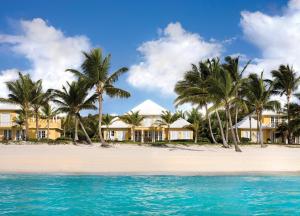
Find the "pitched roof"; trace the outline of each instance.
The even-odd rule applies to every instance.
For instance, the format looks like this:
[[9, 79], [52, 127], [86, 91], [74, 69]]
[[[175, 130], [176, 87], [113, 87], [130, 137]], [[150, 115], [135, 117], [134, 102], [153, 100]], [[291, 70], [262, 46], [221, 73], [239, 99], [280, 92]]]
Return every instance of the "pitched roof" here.
[[[109, 127], [110, 128], [130, 128], [130, 126], [124, 122], [122, 121], [118, 118], [117, 117]], [[100, 126], [103, 128], [106, 128], [106, 126], [104, 125]]]
[[138, 105], [129, 111], [135, 112], [139, 111], [139, 114], [142, 115], [161, 115], [162, 111], [166, 111], [167, 110], [156, 103], [150, 100], [145, 100], [145, 101]]
[[178, 119], [170, 125], [170, 128], [182, 128], [187, 126], [191, 124], [190, 123], [184, 119], [182, 118], [180, 118]]
[[[241, 121], [240, 120], [237, 124], [237, 127], [240, 129], [249, 129], [250, 127], [250, 125], [249, 116], [244, 117]], [[254, 129], [258, 128], [257, 127], [257, 120], [255, 120], [255, 119], [251, 117], [251, 127]], [[235, 126], [236, 125], [232, 126], [235, 127]]]
[[20, 107], [18, 105], [7, 103], [0, 103], [0, 110], [20, 110]]

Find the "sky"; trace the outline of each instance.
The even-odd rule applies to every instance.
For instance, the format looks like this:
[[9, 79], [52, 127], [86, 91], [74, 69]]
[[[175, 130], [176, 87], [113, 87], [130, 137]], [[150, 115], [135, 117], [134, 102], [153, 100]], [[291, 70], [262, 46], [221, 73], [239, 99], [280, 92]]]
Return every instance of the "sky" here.
[[[110, 0], [106, 1], [53, 0], [49, 1], [33, 0], [22, 1], [14, 0], [2, 0], [0, 10], [0, 97], [5, 97], [8, 93], [5, 82], [16, 78], [17, 71], [28, 73], [36, 80], [43, 79], [44, 88], [60, 88], [68, 81], [74, 80], [73, 76], [64, 70], [68, 68], [79, 69], [83, 58], [82, 51], [88, 51], [93, 48], [101, 47], [105, 55], [111, 53], [111, 73], [123, 66], [130, 68], [128, 73], [120, 78], [116, 85], [130, 92], [132, 96], [128, 99], [104, 98], [104, 113], [122, 114], [145, 100], [150, 99], [164, 107], [173, 111], [176, 95], [173, 91], [175, 84], [192, 65], [207, 58], [218, 57], [223, 58], [228, 55], [239, 56], [242, 64], [248, 61], [252, 60], [247, 72], [259, 73], [263, 70], [265, 75], [269, 76], [271, 70], [278, 68], [279, 64], [291, 64], [297, 72], [300, 68], [300, 0], [285, 1], [281, 0], [229, 0], [225, 1], [213, 0], [163, 0], [141, 1], [137, 0], [125, 1]], [[188, 105], [179, 109], [189, 109]]]

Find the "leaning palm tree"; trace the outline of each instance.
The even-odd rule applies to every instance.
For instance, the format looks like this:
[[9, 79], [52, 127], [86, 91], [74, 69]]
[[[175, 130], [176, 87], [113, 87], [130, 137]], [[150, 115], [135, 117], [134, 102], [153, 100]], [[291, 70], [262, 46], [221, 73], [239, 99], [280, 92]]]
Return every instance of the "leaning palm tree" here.
[[103, 115], [102, 120], [102, 124], [106, 126], [107, 131], [107, 135], [106, 140], [110, 140], [110, 135], [109, 126], [114, 122], [115, 116], [114, 116], [107, 114], [105, 115]]
[[250, 74], [248, 80], [248, 82], [244, 85], [243, 89], [244, 87], [243, 93], [244, 91], [245, 96], [244, 98], [248, 105], [254, 109], [256, 114], [257, 120], [257, 130], [258, 138], [257, 142], [261, 144], [261, 148], [266, 146], [263, 144], [262, 121], [262, 114], [263, 110], [279, 110], [280, 108], [280, 104], [279, 102], [275, 100], [271, 100], [271, 97], [274, 92], [273, 89], [273, 84], [271, 84], [265, 80], [263, 78], [263, 73], [259, 76], [256, 74]]
[[75, 129], [74, 142], [78, 141], [78, 123], [79, 123], [84, 133], [89, 144], [92, 143], [85, 129], [81, 119], [80, 112], [83, 110], [96, 109], [96, 106], [94, 104], [97, 98], [96, 94], [91, 95], [93, 96], [88, 96], [88, 88], [83, 80], [79, 79], [78, 81], [74, 81], [71, 83], [67, 82], [67, 87], [63, 86], [62, 90], [52, 90], [53, 94], [53, 99], [51, 100], [59, 106], [57, 110], [62, 113], [67, 113], [68, 116], [74, 118], [75, 122]]
[[[193, 64], [191, 70], [186, 72], [184, 76], [183, 80], [178, 81], [175, 86], [175, 92], [179, 95], [175, 100], [175, 105], [178, 106], [186, 103], [190, 103], [196, 105], [200, 108], [204, 107], [206, 111], [206, 118], [208, 121], [210, 135], [213, 142], [217, 143], [214, 137], [212, 129], [210, 115], [208, 109], [208, 105], [211, 101], [210, 95], [207, 90], [207, 81], [219, 64], [217, 59], [209, 60], [203, 62], [199, 62], [198, 66]], [[223, 142], [225, 146], [228, 144]]]
[[[240, 71], [239, 57], [234, 57], [229, 56], [225, 57], [225, 63], [221, 66], [230, 73], [232, 80], [234, 83], [234, 85], [237, 85], [241, 87], [239, 88], [237, 88], [235, 93], [235, 97], [237, 101], [242, 101], [240, 100], [242, 96], [241, 93], [241, 89], [242, 83], [246, 81], [246, 80], [247, 79], [243, 78], [243, 74], [247, 68], [251, 61], [248, 61], [242, 69]], [[238, 114], [240, 109], [245, 107], [243, 103], [238, 102], [234, 104], [235, 126], [235, 130], [237, 141], [239, 144], [240, 142], [238, 134], [238, 130], [237, 126], [238, 120]]]
[[29, 125], [28, 120], [31, 109], [31, 106], [34, 98], [33, 93], [38, 87], [39, 85], [39, 81], [35, 82], [32, 80], [29, 74], [23, 75], [20, 71], [18, 74], [18, 79], [13, 81], [6, 82], [6, 85], [9, 91], [8, 97], [6, 98], [2, 98], [1, 97], [0, 102], [9, 103], [15, 104], [20, 106], [24, 113], [25, 125], [25, 139], [28, 140], [29, 136]]
[[187, 118], [189, 123], [191, 123], [192, 124], [188, 127], [191, 128], [194, 132], [195, 134], [194, 139], [194, 143], [197, 143], [199, 130], [202, 120], [202, 118], [201, 114], [197, 109], [193, 108], [190, 112], [187, 113]]
[[233, 82], [230, 74], [228, 71], [221, 68], [214, 76], [209, 79], [208, 89], [213, 99], [215, 109], [217, 110], [222, 107], [224, 107], [228, 118], [229, 128], [231, 132], [231, 136], [235, 147], [235, 151], [237, 152], [241, 152], [241, 150], [238, 145], [235, 132], [234, 133], [230, 109], [232, 105], [232, 102], [235, 97], [236, 92], [239, 87], [239, 85], [238, 84]]
[[49, 102], [46, 103], [42, 106], [41, 111], [42, 117], [46, 119], [47, 121], [47, 139], [49, 140], [50, 124], [50, 119], [55, 117], [59, 113], [58, 110], [51, 106]]
[[294, 68], [287, 65], [280, 65], [278, 69], [279, 70], [275, 70], [271, 71], [272, 75], [274, 79], [274, 90], [281, 95], [279, 96], [285, 95], [287, 100], [287, 115], [288, 135], [288, 143], [291, 144], [292, 142], [292, 137], [290, 121], [291, 121], [290, 114], [290, 108], [289, 110], [290, 105], [290, 101], [292, 96], [297, 89], [300, 82], [300, 78], [297, 74], [293, 69]]
[[136, 141], [135, 136], [135, 127], [140, 126], [145, 118], [145, 117], [139, 114], [139, 111], [135, 112], [132, 111], [124, 115], [119, 117], [120, 119], [121, 120], [127, 124], [131, 125], [131, 138], [134, 143]]
[[169, 144], [170, 141], [170, 125], [176, 121], [176, 120], [180, 118], [180, 115], [178, 113], [174, 113], [174, 114], [169, 111], [162, 111], [161, 118], [160, 120], [157, 120], [157, 122], [159, 125], [163, 125], [167, 126], [168, 131], [167, 136], [167, 140]]
[[71, 72], [77, 76], [84, 79], [88, 87], [91, 88], [95, 87], [95, 92], [97, 96], [98, 104], [98, 120], [99, 124], [98, 131], [101, 142], [104, 147], [108, 145], [103, 138], [101, 125], [102, 121], [102, 114], [103, 108], [102, 110], [103, 97], [105, 94], [111, 97], [115, 97], [126, 98], [130, 97], [130, 93], [122, 89], [115, 87], [114, 85], [121, 75], [128, 71], [127, 67], [122, 67], [115, 72], [111, 74], [109, 72], [111, 55], [104, 57], [101, 49], [92, 49], [89, 53], [83, 52], [85, 59], [81, 66], [82, 71], [81, 72], [77, 70], [71, 69], [67, 69], [67, 71]]

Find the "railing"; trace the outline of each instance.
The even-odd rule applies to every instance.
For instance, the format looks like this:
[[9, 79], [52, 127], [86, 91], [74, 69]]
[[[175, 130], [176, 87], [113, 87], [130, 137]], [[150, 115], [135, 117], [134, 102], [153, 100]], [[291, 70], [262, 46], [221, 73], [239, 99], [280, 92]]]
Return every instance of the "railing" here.
[[13, 126], [13, 122], [0, 122], [0, 127], [12, 127]]

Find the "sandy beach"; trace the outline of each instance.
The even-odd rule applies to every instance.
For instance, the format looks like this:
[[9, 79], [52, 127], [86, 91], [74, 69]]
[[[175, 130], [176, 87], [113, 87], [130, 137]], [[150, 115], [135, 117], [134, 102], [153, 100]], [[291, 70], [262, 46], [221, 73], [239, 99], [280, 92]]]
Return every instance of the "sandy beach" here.
[[177, 146], [165, 148], [122, 144], [117, 144], [110, 148], [102, 148], [98, 145], [88, 146], [82, 145], [78, 146], [72, 145], [53, 145], [41, 144], [37, 145], [0, 145], [0, 173], [16, 173], [79, 173], [86, 174], [90, 173], [109, 174], [169, 174], [175, 173], [182, 174], [220, 173], [275, 172], [300, 172], [300, 148], [285, 147], [279, 146], [270, 146], [262, 149], [257, 146], [243, 146], [243, 153], [237, 153], [232, 149], [226, 149], [216, 146]]

